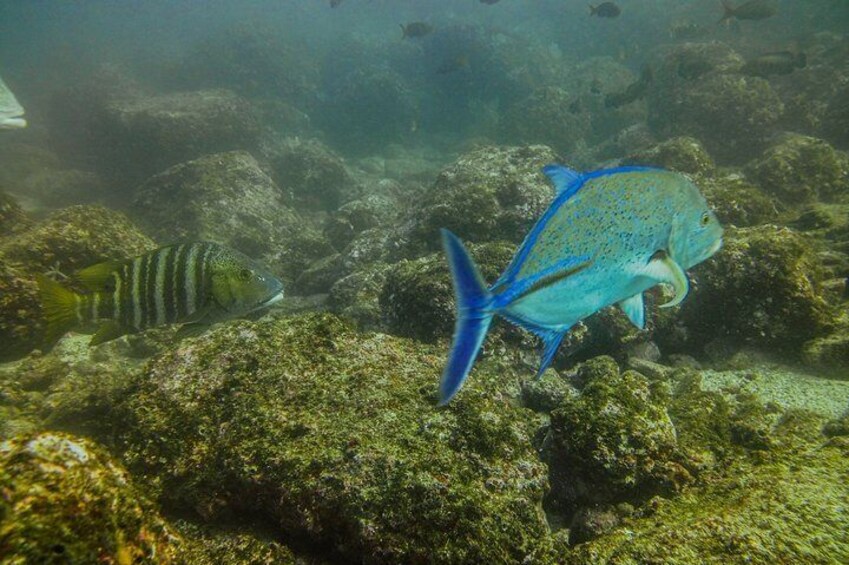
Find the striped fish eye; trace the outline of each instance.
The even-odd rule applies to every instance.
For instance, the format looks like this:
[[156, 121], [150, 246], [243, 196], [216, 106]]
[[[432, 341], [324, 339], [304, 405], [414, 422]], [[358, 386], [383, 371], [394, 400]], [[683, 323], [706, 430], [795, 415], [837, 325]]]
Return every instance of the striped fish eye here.
[[239, 278], [243, 281], [247, 281], [251, 278], [252, 274], [251, 270], [247, 269], [241, 269], [239, 273]]

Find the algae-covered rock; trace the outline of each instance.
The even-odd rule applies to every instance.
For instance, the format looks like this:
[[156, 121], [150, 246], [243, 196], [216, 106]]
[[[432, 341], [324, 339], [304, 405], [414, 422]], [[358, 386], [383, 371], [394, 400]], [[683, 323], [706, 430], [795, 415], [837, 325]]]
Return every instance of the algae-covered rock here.
[[757, 154], [783, 112], [782, 102], [765, 79], [736, 74], [742, 64], [742, 58], [722, 43], [685, 43], [671, 48], [657, 56], [654, 65], [654, 81], [648, 91], [649, 125], [661, 136], [690, 135], [700, 140], [715, 158], [729, 162], [741, 162]]
[[4, 192], [0, 191], [0, 237], [6, 236], [20, 231], [29, 226], [30, 221], [15, 198]]
[[0, 250], [9, 261], [18, 262], [27, 273], [41, 273], [51, 270], [67, 275], [75, 271], [106, 260], [121, 260], [149, 251], [155, 247], [154, 242], [137, 228], [124, 214], [100, 206], [79, 205], [60, 210], [23, 232], [0, 243]]
[[777, 219], [779, 213], [778, 208], [778, 203], [757, 186], [752, 184], [739, 175], [732, 174], [723, 176], [701, 177], [695, 181], [723, 226], [730, 226], [745, 227], [763, 224]]
[[383, 262], [375, 262], [336, 281], [330, 289], [329, 298], [329, 305], [332, 311], [345, 318], [354, 321], [359, 328], [366, 330], [386, 329], [380, 303], [380, 299], [385, 283], [387, 272], [392, 266]]
[[408, 227], [411, 251], [434, 250], [440, 247], [439, 228], [447, 228], [464, 240], [480, 243], [495, 240], [506, 240], [519, 243], [553, 198], [554, 191], [541, 171], [542, 167], [557, 160], [554, 152], [546, 146], [506, 147], [487, 146], [470, 152], [460, 157], [453, 165], [442, 171], [431, 189], [427, 191], [412, 212]]
[[849, 560], [849, 520], [845, 511], [849, 496], [843, 477], [849, 470], [846, 445], [824, 446], [806, 423], [801, 431], [792, 420], [797, 418], [786, 418], [777, 431], [786, 448], [773, 455], [737, 459], [718, 476], [702, 485], [690, 488], [672, 500], [654, 499], [648, 512], [625, 520], [610, 533], [577, 547], [565, 561], [571, 565], [611, 563], [707, 563], [713, 564], [742, 563], [841, 563]]
[[266, 152], [277, 182], [285, 190], [293, 194], [295, 207], [300, 208], [331, 211], [337, 209], [342, 203], [352, 200], [358, 195], [359, 187], [346, 168], [341, 158], [320, 142], [316, 140], [301, 140], [297, 138], [285, 140]]
[[611, 358], [600, 357], [587, 362], [579, 379], [586, 382], [577, 397], [566, 396], [560, 406], [551, 413], [551, 447], [548, 456], [552, 474], [552, 499], [548, 505], [567, 515], [583, 506], [632, 500], [641, 501], [658, 492], [670, 490], [689, 479], [688, 473], [676, 462], [677, 448], [676, 432], [666, 408], [668, 390], [633, 371], [621, 372]]
[[805, 345], [803, 351], [803, 359], [809, 365], [832, 375], [837, 378], [849, 379], [849, 328], [842, 324], [833, 334], [812, 340]]
[[192, 340], [155, 360], [135, 382], [135, 391], [128, 397], [121, 441], [130, 466], [171, 508], [195, 511], [205, 517], [250, 516], [281, 533], [336, 554], [342, 561], [376, 563], [541, 561], [552, 544], [540, 503], [547, 483], [546, 470], [528, 441], [539, 423], [531, 412], [511, 405], [503, 391], [515, 388], [514, 378], [506, 367], [477, 366], [475, 377], [448, 409], [435, 409], [435, 394], [443, 361], [442, 352], [414, 342], [378, 334], [362, 335], [328, 314], [256, 323], [236, 322]]
[[826, 142], [816, 138], [798, 135], [787, 135], [781, 141], [764, 152], [763, 156], [747, 165], [747, 174], [767, 192], [774, 195], [789, 205], [796, 205], [821, 200], [847, 199], [849, 192], [849, 157], [835, 149]]
[[336, 249], [343, 249], [359, 234], [365, 231], [387, 225], [398, 217], [401, 208], [399, 199], [381, 194], [369, 194], [361, 198], [348, 202], [342, 206], [326, 219], [324, 227], [324, 232]]
[[127, 474], [104, 450], [88, 440], [58, 433], [47, 433], [39, 435], [25, 435], [0, 443], [0, 542], [0, 553], [6, 563], [177, 563], [181, 541], [131, 483]]
[[769, 347], [791, 356], [798, 354], [805, 342], [828, 333], [835, 321], [834, 314], [826, 302], [822, 287], [824, 270], [811, 240], [790, 229], [767, 225], [759, 227], [727, 230], [723, 250], [697, 269], [697, 288], [681, 307], [681, 317], [688, 329], [693, 344], [704, 344], [717, 340], [733, 343]]
[[228, 90], [204, 90], [115, 100], [106, 104], [102, 116], [95, 123], [99, 157], [104, 161], [101, 166], [107, 175], [131, 181], [140, 181], [173, 165], [208, 154], [241, 149], [249, 150], [257, 145], [259, 126], [250, 104]]
[[834, 144], [843, 149], [849, 149], [849, 115], [849, 87], [844, 86], [841, 90], [834, 94], [827, 106], [822, 125], [822, 129], [826, 137]]
[[8, 361], [24, 354], [37, 345], [43, 330], [40, 302], [36, 284], [29, 275], [8, 262], [9, 261], [0, 253], [0, 362]]
[[670, 139], [644, 150], [632, 154], [623, 159], [623, 164], [660, 167], [684, 173], [702, 175], [711, 173], [715, 166], [712, 159], [703, 146], [697, 139], [687, 136], [683, 136]]
[[227, 529], [201, 526], [197, 524], [179, 520], [174, 526], [183, 538], [180, 556], [182, 562], [193, 565], [294, 565], [302, 562], [297, 560], [291, 550], [277, 541], [256, 534], [248, 529]]
[[247, 152], [236, 151], [207, 156], [175, 166], [151, 178], [138, 189], [133, 208], [154, 234], [164, 242], [184, 240], [211, 240], [237, 249], [252, 257], [265, 260], [270, 268], [286, 282], [292, 282], [312, 261], [331, 254], [332, 250], [324, 237], [296, 212], [283, 203], [280, 190], [271, 178], [263, 172], [256, 160]]
[[[454, 292], [448, 265], [442, 253], [435, 253], [413, 260], [404, 260], [392, 266], [387, 272], [380, 298], [380, 305], [388, 330], [395, 334], [430, 342], [450, 336], [454, 326], [455, 312]], [[469, 250], [485, 280], [494, 282], [508, 264], [515, 250], [512, 244], [496, 242], [470, 246]]]
[[540, 88], [524, 99], [515, 103], [507, 112], [502, 123], [502, 137], [507, 144], [543, 144], [551, 147], [561, 153], [572, 152], [588, 133], [591, 125], [591, 115], [581, 104], [576, 96], [558, 87], [549, 86]]

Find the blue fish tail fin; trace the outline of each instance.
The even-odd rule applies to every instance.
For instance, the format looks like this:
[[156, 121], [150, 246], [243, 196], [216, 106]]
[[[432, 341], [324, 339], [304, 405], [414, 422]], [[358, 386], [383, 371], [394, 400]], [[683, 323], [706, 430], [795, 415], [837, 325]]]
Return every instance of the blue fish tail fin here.
[[456, 301], [456, 320], [452, 348], [439, 386], [439, 406], [447, 404], [463, 385], [477, 357], [489, 328], [494, 314], [491, 308], [493, 299], [472, 259], [460, 240], [450, 231], [442, 229], [442, 240], [452, 275]]

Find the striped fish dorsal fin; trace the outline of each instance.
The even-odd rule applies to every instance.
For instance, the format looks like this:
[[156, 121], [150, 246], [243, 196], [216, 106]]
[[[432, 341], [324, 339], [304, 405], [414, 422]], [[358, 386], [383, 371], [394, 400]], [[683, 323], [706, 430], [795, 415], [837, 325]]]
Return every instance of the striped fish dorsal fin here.
[[84, 268], [80, 270], [75, 274], [75, 278], [89, 290], [95, 292], [110, 290], [106, 287], [112, 282], [113, 273], [120, 270], [125, 262], [119, 261], [107, 261]]

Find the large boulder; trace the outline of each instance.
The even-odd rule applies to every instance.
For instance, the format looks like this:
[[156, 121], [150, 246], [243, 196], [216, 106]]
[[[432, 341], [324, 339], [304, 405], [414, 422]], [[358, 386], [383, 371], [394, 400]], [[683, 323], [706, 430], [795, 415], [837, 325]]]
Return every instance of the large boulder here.
[[68, 276], [75, 271], [106, 260], [120, 260], [138, 255], [155, 248], [154, 242], [123, 214], [101, 206], [87, 206], [81, 205], [67, 208], [58, 211], [24, 231], [0, 242], [0, 252], [10, 261], [18, 263], [25, 272], [34, 274], [52, 271]]
[[155, 507], [143, 497], [132, 483], [126, 471], [101, 448], [88, 440], [58, 433], [22, 435], [0, 443], [0, 489], [4, 494], [0, 499], [0, 544], [4, 561], [10, 563], [153, 563], [180, 563], [181, 540], [159, 515]]
[[567, 153], [576, 149], [590, 130], [591, 122], [591, 115], [581, 104], [577, 96], [561, 88], [550, 86], [539, 88], [525, 98], [513, 104], [506, 113], [501, 124], [501, 136], [507, 144], [546, 144], [561, 153]]
[[37, 345], [43, 330], [37, 286], [30, 276], [21, 271], [20, 267], [11, 263], [0, 253], [0, 362], [8, 361], [24, 354]]
[[834, 326], [835, 314], [827, 302], [823, 287], [825, 272], [813, 241], [791, 229], [765, 225], [758, 227], [727, 230], [723, 248], [715, 257], [701, 265], [697, 270], [695, 290], [681, 308], [680, 320], [687, 329], [691, 345], [701, 347], [711, 342], [768, 347], [791, 357], [799, 354], [804, 343], [812, 339], [826, 335]]
[[506, 367], [478, 366], [475, 378], [447, 410], [434, 410], [435, 396], [443, 353], [415, 342], [379, 334], [361, 335], [329, 314], [254, 323], [238, 322], [220, 327], [157, 358], [133, 383], [133, 391], [126, 400], [119, 434], [126, 462], [171, 509], [198, 512], [207, 519], [250, 517], [271, 530], [332, 552], [345, 562], [390, 563], [409, 562], [544, 562], [553, 544], [541, 505], [548, 474], [529, 441], [539, 423], [532, 412], [512, 405], [503, 390], [515, 388], [515, 378]]
[[332, 250], [326, 239], [296, 212], [284, 204], [280, 189], [247, 152], [236, 151], [211, 155], [175, 166], [151, 178], [138, 188], [133, 209], [155, 236], [163, 242], [186, 240], [212, 240], [239, 250], [254, 258], [261, 259], [286, 282], [292, 282], [312, 261], [330, 254]]
[[43, 170], [30, 175], [21, 183], [19, 189], [28, 197], [33, 199], [40, 205], [47, 208], [59, 208], [77, 204], [86, 204], [97, 201], [103, 201], [110, 197], [107, 186], [97, 173], [73, 169]]
[[655, 57], [653, 83], [648, 92], [649, 125], [661, 136], [691, 135], [699, 139], [713, 156], [721, 161], [737, 163], [754, 156], [762, 147], [783, 112], [783, 104], [765, 79], [737, 74], [742, 65], [742, 59], [730, 48], [720, 43], [693, 44], [685, 43], [671, 48]]
[[481, 243], [486, 241], [503, 240], [520, 243], [532, 225], [545, 210], [554, 196], [553, 188], [541, 171], [542, 167], [557, 160], [556, 154], [547, 146], [505, 147], [487, 146], [462, 155], [454, 164], [442, 171], [431, 189], [425, 193], [411, 212], [405, 228], [409, 251], [413, 255], [438, 249], [440, 245], [439, 229], [447, 228], [464, 240]]
[[115, 100], [106, 104], [100, 117], [92, 124], [94, 140], [101, 160], [100, 167], [109, 178], [121, 180], [124, 186], [129, 186], [178, 163], [212, 153], [240, 149], [250, 150], [258, 143], [259, 124], [248, 102], [227, 90], [204, 90]]
[[849, 201], [849, 158], [846, 154], [836, 150], [825, 141], [811, 137], [792, 134], [784, 136], [780, 142], [766, 150], [761, 157], [749, 163], [746, 168], [747, 174], [767, 192], [773, 195], [789, 206], [821, 201], [838, 200]]
[[342, 204], [357, 197], [359, 189], [357, 184], [346, 168], [341, 158], [317, 140], [301, 140], [296, 138], [285, 140], [266, 150], [265, 154], [273, 170], [275, 179], [282, 188], [293, 195], [295, 207], [313, 210], [333, 211]]
[[665, 141], [629, 155], [623, 160], [623, 164], [660, 167], [684, 173], [695, 175], [703, 175], [712, 173], [715, 168], [713, 160], [704, 147], [697, 139], [687, 136], [680, 136]]

